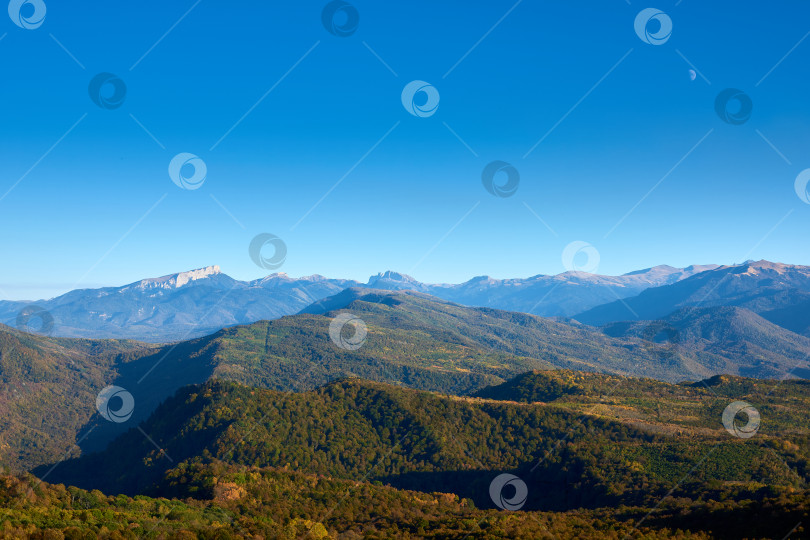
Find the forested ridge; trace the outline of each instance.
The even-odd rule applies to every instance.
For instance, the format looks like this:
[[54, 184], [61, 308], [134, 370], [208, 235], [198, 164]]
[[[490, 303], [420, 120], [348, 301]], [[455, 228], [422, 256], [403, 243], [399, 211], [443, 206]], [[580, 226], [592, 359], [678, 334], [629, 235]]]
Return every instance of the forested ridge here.
[[[496, 510], [488, 490], [493, 478], [502, 473], [514, 474], [527, 484], [528, 496], [519, 514], [585, 522], [584, 538], [606, 524], [621, 528], [653, 511], [642, 525], [658, 530], [683, 528], [717, 537], [739, 537], [713, 527], [717, 511], [738, 520], [769, 511], [784, 518], [806, 515], [809, 432], [805, 411], [810, 395], [810, 385], [804, 381], [761, 381], [728, 376], [675, 385], [652, 380], [559, 370], [530, 372], [468, 398], [407, 389], [358, 379], [343, 379], [308, 392], [286, 393], [217, 380], [183, 389], [161, 406], [142, 427], [159, 449], [133, 429], [112, 443], [105, 452], [61, 463], [47, 479], [110, 493], [142, 494], [179, 500], [216, 501], [224, 489], [239, 495], [253, 479], [313, 475], [323, 488], [344, 482], [381, 493], [446, 493], [461, 512], [504, 515]], [[310, 510], [299, 517], [345, 533], [362, 513], [353, 497], [323, 496], [308, 503]], [[740, 396], [758, 405], [764, 423], [754, 439], [732, 437], [719, 422], [725, 405]], [[338, 527], [339, 516], [319, 514], [318, 503], [347, 501], [352, 517]], [[770, 522], [746, 530], [767, 538], [785, 524]], [[414, 518], [415, 507], [403, 503], [397, 528]], [[518, 531], [536, 531], [528, 520], [510, 517]], [[264, 511], [275, 505], [260, 497], [251, 503]], [[374, 521], [380, 527], [393, 527], [391, 517]], [[237, 485], [223, 489], [221, 482]]]

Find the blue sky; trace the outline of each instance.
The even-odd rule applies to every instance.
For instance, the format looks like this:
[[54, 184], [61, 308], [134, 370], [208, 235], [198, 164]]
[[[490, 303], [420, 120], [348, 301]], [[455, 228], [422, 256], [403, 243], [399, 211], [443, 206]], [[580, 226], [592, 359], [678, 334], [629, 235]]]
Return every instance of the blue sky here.
[[[256, 266], [247, 253], [251, 239], [261, 233], [274, 233], [287, 244], [288, 255], [280, 270], [294, 276], [312, 274], [361, 279], [390, 268], [429, 282], [458, 282], [483, 274], [504, 278], [565, 271], [561, 253], [570, 242], [587, 241], [600, 253], [599, 273], [618, 274], [658, 264], [736, 263], [751, 257], [810, 265], [810, 207], [795, 196], [794, 178], [810, 165], [810, 40], [806, 2], [660, 2], [649, 5], [635, 1], [351, 2], [360, 17], [356, 32], [343, 38], [329, 33], [320, 20], [326, 2], [234, 3], [211, 0], [65, 3], [45, 0], [47, 15], [39, 28], [21, 29], [7, 16], [0, 25], [0, 65], [6, 78], [0, 88], [0, 229], [4, 262], [0, 282], [0, 298], [47, 298], [72, 288], [113, 285], [213, 264], [237, 279], [253, 279], [272, 272]], [[168, 178], [169, 161], [183, 151], [203, 159], [208, 173], [200, 189], [184, 191]], [[511, 164], [520, 174], [520, 185], [512, 197], [496, 198], [482, 187], [481, 170], [495, 159]], [[660, 46], [646, 43], [634, 32], [635, 15], [651, 5], [665, 13], [674, 25], [670, 38]], [[440, 95], [438, 110], [429, 117], [416, 117], [403, 108], [400, 92], [414, 79], [431, 83]], [[742, 89], [754, 103], [751, 118], [741, 125], [726, 124], [715, 112], [715, 97], [726, 88]], [[104, 110], [89, 98], [88, 83], [100, 72], [116, 74], [128, 89], [121, 107]]]

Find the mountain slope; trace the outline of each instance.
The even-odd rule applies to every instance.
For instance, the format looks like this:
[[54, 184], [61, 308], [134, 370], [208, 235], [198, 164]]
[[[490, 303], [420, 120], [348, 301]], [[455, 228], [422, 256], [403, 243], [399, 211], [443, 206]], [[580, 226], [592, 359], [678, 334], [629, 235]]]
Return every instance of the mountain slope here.
[[810, 338], [810, 292], [792, 288], [784, 291], [778, 291], [766, 297], [767, 304], [762, 306], [752, 306], [762, 317], [783, 328]]
[[669, 353], [700, 358], [701, 363], [716, 373], [733, 373], [745, 376], [755, 376], [784, 377], [789, 371], [794, 375], [805, 377], [810, 373], [810, 338], [796, 334], [772, 323], [748, 309], [734, 306], [719, 306], [699, 308], [689, 307], [682, 308], [657, 321], [627, 321], [607, 324], [602, 329], [607, 335], [620, 338], [638, 338], [653, 341], [650, 328], [657, 328], [659, 332], [667, 331], [667, 349]]
[[[337, 295], [314, 304], [304, 311], [333, 317], [339, 310], [346, 310], [366, 321], [403, 334], [403, 339], [413, 339], [421, 333], [429, 334], [443, 341], [529, 358], [535, 358], [557, 367], [621, 373], [631, 373], [633, 366], [643, 363], [651, 376], [668, 379], [686, 371], [678, 371], [671, 366], [660, 366], [650, 362], [646, 352], [635, 343], [610, 339], [600, 332], [583, 325], [543, 318], [523, 313], [517, 313], [486, 308], [469, 308], [410, 291], [390, 292], [349, 289]], [[498, 375], [508, 377], [517, 373], [505, 367]], [[372, 347], [368, 353], [378, 354]], [[370, 337], [368, 343], [374, 345]]]
[[810, 302], [810, 267], [773, 263], [766, 261], [757, 261], [735, 266], [724, 266], [695, 275], [675, 283], [648, 289], [634, 297], [598, 306], [579, 314], [574, 317], [583, 323], [600, 326], [612, 322], [637, 319], [646, 320], [660, 319], [682, 307], [736, 306], [750, 309], [777, 324], [781, 323], [791, 330], [807, 330], [806, 317], [794, 324], [791, 320], [794, 314]]
[[[756, 490], [763, 484], [787, 490], [807, 488], [810, 433], [800, 410], [810, 402], [810, 386], [804, 381], [777, 382], [729, 378], [712, 383], [712, 389], [697, 385], [676, 385], [573, 372], [555, 372], [551, 375], [588, 389], [582, 395], [567, 394], [544, 405], [442, 396], [360, 380], [338, 381], [307, 393], [289, 394], [218, 381], [183, 389], [159, 408], [139, 430], [131, 430], [114, 441], [106, 451], [61, 463], [51, 474], [51, 480], [112, 492], [188, 495], [188, 481], [179, 481], [186, 469], [215, 461], [238, 465], [285, 468], [334, 478], [374, 480], [402, 489], [449, 492], [472, 499], [478, 507], [494, 507], [488, 496], [488, 485], [499, 473], [512, 472], [529, 486], [525, 510], [560, 510], [623, 505], [656, 505], [676, 482], [676, 497], [696, 497], [702, 493]], [[764, 420], [755, 441], [731, 437], [720, 423], [723, 409], [734, 399], [755, 400]], [[538, 371], [535, 386], [543, 386], [546, 375]], [[686, 486], [678, 482], [688, 471], [691, 476]]]
[[[131, 422], [143, 421], [160, 402], [184, 385], [201, 383], [211, 378], [228, 379], [253, 386], [296, 392], [314, 388], [341, 377], [356, 377], [410, 387], [453, 394], [466, 394], [529, 370], [555, 367], [622, 372], [649, 361], [644, 350], [582, 325], [572, 325], [528, 315], [481, 308], [468, 308], [409, 291], [378, 291], [367, 289], [349, 289], [322, 303], [341, 309], [304, 314], [223, 329], [212, 336], [162, 347], [118, 367], [113, 383], [129, 390], [137, 403]], [[369, 331], [364, 344], [355, 350], [342, 349], [330, 338], [330, 324], [339, 313], [349, 313], [363, 320]], [[91, 424], [93, 432], [81, 445], [84, 450], [98, 450], [130, 424], [113, 424], [97, 417]], [[687, 372], [684, 367], [648, 365], [647, 372], [665, 377]]]
[[148, 353], [150, 347], [136, 342], [102, 340], [77, 340], [34, 336], [0, 325], [0, 464], [15, 470], [24, 470], [34, 465], [52, 461], [69, 453], [76, 454], [79, 450], [73, 446], [77, 435], [96, 413], [95, 402], [97, 391], [114, 376], [114, 366], [131, 358]]

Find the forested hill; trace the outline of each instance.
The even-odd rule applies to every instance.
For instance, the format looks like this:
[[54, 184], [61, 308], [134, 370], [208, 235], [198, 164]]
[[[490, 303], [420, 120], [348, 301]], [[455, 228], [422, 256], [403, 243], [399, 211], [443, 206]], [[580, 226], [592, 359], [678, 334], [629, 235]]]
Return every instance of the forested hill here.
[[140, 495], [134, 498], [42, 482], [31, 476], [15, 477], [0, 475], [0, 538], [194, 538], [227, 540], [232, 538], [327, 539], [360, 538], [459, 540], [470, 538], [507, 538], [519, 540], [556, 539], [596, 540], [628, 538], [661, 539], [699, 539], [780, 538], [791, 531], [796, 539], [805, 534], [810, 504], [805, 491], [723, 503], [666, 499], [657, 508], [627, 507], [561, 512], [508, 512], [496, 509], [477, 509], [471, 500], [446, 493], [427, 493], [403, 490], [371, 483], [337, 479], [280, 469], [238, 466], [215, 462], [205, 465], [194, 465], [175, 472], [172, 480], [188, 488], [198, 488], [198, 497], [181, 499], [156, 498]]
[[[184, 388], [159, 408], [140, 430], [132, 429], [113, 442], [104, 452], [61, 463], [49, 476], [50, 481], [115, 492], [179, 496], [204, 496], [207, 488], [202, 478], [194, 478], [194, 467], [212, 463], [280, 468], [344, 479], [377, 481], [401, 489], [451, 492], [484, 507], [492, 507], [487, 486], [501, 473], [517, 474], [528, 486], [527, 510], [560, 510], [625, 505], [652, 506], [674, 488], [675, 497], [704, 502], [751, 498], [808, 488], [810, 433], [803, 411], [810, 405], [810, 384], [803, 381], [776, 382], [724, 377], [698, 383], [678, 385], [569, 371], [536, 372], [506, 384], [504, 388], [549, 387], [545, 403], [530, 403], [519, 393], [501, 395], [510, 401], [440, 395], [355, 379], [338, 381], [305, 393], [284, 393], [220, 381]], [[720, 422], [724, 408], [740, 398], [755, 404], [764, 421], [754, 439], [732, 437]], [[557, 388], [580, 388], [550, 400]]]
[[154, 350], [153, 346], [132, 341], [116, 340], [92, 340], [45, 337], [24, 333], [0, 324], [0, 464], [19, 471], [41, 463], [46, 463], [66, 454], [78, 454], [78, 449], [74, 445], [77, 435], [96, 413], [95, 402], [98, 391], [114, 376], [115, 366], [125, 364], [131, 359], [147, 356]]

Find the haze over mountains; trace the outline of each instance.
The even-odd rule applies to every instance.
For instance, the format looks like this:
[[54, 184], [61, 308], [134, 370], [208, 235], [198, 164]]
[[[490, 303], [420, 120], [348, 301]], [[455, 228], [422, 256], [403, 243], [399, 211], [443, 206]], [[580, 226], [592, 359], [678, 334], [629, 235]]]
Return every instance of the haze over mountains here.
[[[327, 278], [319, 275], [295, 278], [279, 273], [251, 281], [238, 281], [224, 274], [215, 266], [140, 281], [120, 287], [75, 290], [49, 300], [41, 300], [34, 303], [50, 313], [54, 320], [52, 335], [70, 337], [111, 338], [128, 338], [154, 342], [165, 342], [203, 336], [227, 326], [277, 318], [297, 313], [312, 303], [349, 287], [359, 287], [388, 290], [413, 290], [465, 305], [487, 307], [546, 316], [571, 316], [604, 303], [634, 296], [648, 288], [670, 284], [717, 267], [713, 265], [691, 266], [681, 269], [663, 265], [618, 276], [604, 276], [579, 272], [567, 272], [553, 276], [539, 275], [523, 279], [498, 279], [482, 276], [457, 285], [421, 283], [406, 275], [389, 271], [372, 276], [365, 284], [352, 280]], [[32, 302], [0, 301], [0, 322], [14, 326], [19, 312]]]

